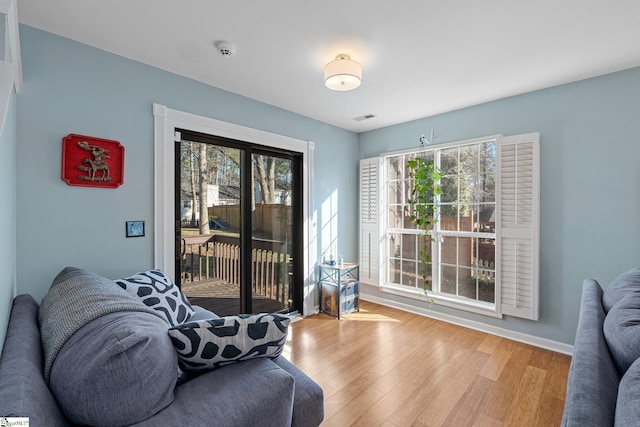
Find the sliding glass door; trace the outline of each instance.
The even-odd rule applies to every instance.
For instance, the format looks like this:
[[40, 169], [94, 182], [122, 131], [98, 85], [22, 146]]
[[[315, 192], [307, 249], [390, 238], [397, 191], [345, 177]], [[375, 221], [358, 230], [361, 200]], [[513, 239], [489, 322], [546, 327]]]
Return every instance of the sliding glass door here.
[[251, 289], [252, 306], [256, 312], [267, 312], [283, 310], [289, 310], [293, 307], [295, 286], [294, 278], [296, 274], [294, 260], [295, 246], [294, 207], [293, 198], [296, 187], [293, 176], [300, 176], [296, 171], [296, 157], [288, 158], [262, 152], [253, 152], [252, 157], [252, 190], [251, 247], [252, 266]]
[[192, 303], [206, 307], [219, 315], [228, 315], [242, 313], [301, 311], [302, 291], [302, 264], [292, 255], [302, 250], [301, 197], [301, 155], [243, 142], [191, 132], [180, 131], [181, 140], [176, 143], [176, 277], [180, 277], [180, 286]]

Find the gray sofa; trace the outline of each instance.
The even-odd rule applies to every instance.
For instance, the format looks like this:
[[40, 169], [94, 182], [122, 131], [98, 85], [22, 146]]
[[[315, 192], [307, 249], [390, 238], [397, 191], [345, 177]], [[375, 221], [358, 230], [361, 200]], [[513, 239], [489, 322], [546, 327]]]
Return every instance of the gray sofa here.
[[[67, 426], [79, 424], [156, 426], [162, 425], [218, 426], [318, 426], [323, 418], [323, 393], [321, 388], [301, 371], [281, 356], [276, 358], [258, 357], [199, 373], [185, 373], [178, 369], [178, 359], [162, 319], [146, 312], [111, 312], [94, 319], [71, 335], [60, 349], [46, 382], [43, 370], [46, 360], [41, 334], [44, 324], [38, 318], [46, 299], [40, 305], [30, 295], [24, 294], [14, 298], [0, 364], [0, 417], [29, 417], [31, 427]], [[195, 314], [192, 320], [213, 314], [195, 306]], [[73, 423], [73, 419], [98, 420], [94, 422]], [[84, 378], [83, 383], [71, 382], [75, 377]], [[80, 370], [84, 376], [74, 375]]]
[[573, 354], [568, 378], [565, 404], [562, 425], [574, 427], [597, 426], [640, 426], [640, 268], [635, 268], [619, 276], [604, 291], [596, 280], [585, 280], [583, 286], [579, 320], [576, 335]]

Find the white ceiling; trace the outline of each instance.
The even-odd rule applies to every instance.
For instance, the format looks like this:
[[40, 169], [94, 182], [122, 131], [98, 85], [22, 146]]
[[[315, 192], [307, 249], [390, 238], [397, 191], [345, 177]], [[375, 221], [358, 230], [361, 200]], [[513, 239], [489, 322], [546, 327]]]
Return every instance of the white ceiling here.
[[[640, 0], [413, 0], [392, 1], [370, 0], [59, 0], [18, 0], [19, 22], [53, 33], [269, 104], [356, 132], [366, 131], [534, 90], [591, 77], [640, 65]], [[358, 89], [348, 92], [333, 92], [323, 86], [323, 66], [341, 53], [348, 54], [363, 66], [363, 83]], [[216, 40], [226, 40], [235, 44], [237, 51], [233, 57], [223, 58], [213, 46]], [[374, 113], [375, 118], [357, 122], [352, 118]]]

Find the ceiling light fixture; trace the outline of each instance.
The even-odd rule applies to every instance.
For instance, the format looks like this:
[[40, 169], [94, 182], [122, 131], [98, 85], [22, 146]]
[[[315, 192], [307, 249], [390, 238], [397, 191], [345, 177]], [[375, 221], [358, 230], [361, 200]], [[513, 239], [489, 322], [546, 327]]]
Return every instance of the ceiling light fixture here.
[[341, 91], [346, 91], [354, 89], [360, 86], [362, 78], [362, 68], [360, 64], [352, 59], [349, 55], [341, 54], [336, 56], [335, 60], [328, 63], [324, 69], [324, 77], [326, 87], [332, 90]]

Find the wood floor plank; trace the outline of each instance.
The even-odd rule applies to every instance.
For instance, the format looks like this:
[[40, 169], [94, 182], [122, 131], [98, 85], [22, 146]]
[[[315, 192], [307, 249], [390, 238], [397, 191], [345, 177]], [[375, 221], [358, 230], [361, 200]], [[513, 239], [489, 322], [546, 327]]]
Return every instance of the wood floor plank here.
[[444, 382], [436, 385], [437, 391], [435, 398], [426, 406], [418, 420], [429, 425], [442, 425], [452, 412], [454, 412], [456, 407], [465, 394], [473, 385], [477, 376], [477, 372], [481, 370], [489, 357], [486, 353], [475, 351], [468, 355], [460, 368], [448, 379]]
[[363, 396], [368, 396], [369, 400], [373, 399], [377, 396], [379, 398], [385, 394], [372, 388], [371, 385], [377, 378], [379, 374], [369, 374], [367, 373], [358, 378], [353, 379], [349, 387], [339, 390], [330, 397], [325, 399], [325, 418], [330, 418], [336, 413], [345, 408], [348, 410], [353, 408], [354, 404], [353, 402], [356, 398], [362, 400]]
[[370, 426], [393, 427], [420, 426], [457, 426], [494, 427], [518, 425], [544, 426], [559, 425], [562, 415], [570, 357], [410, 313], [362, 301], [361, 310], [338, 319], [324, 314], [309, 316], [290, 325], [290, 336], [283, 354], [323, 387], [325, 398], [325, 420], [321, 426]]
[[477, 374], [472, 382], [466, 389], [463, 396], [451, 410], [442, 425], [452, 427], [473, 425], [476, 421], [480, 414], [480, 409], [483, 403], [493, 386], [493, 381]]
[[369, 410], [369, 403], [379, 401], [384, 395], [384, 394], [373, 389], [367, 389], [358, 394], [352, 399], [347, 402], [348, 404], [344, 405], [341, 410], [335, 412], [326, 418], [322, 425], [326, 427], [340, 427], [352, 425], [365, 411]]
[[512, 350], [507, 348], [496, 347], [492, 351], [489, 359], [479, 374], [493, 381], [497, 381], [506, 366], [512, 355]]
[[[456, 350], [451, 352], [450, 357], [447, 361], [431, 365], [430, 368], [424, 371], [424, 378], [418, 377], [410, 379], [414, 382], [420, 381], [421, 385], [415, 394], [409, 399], [403, 407], [397, 410], [388, 418], [393, 422], [399, 425], [409, 425], [417, 421], [424, 423], [421, 417], [425, 412], [438, 411], [431, 406], [431, 403], [437, 399], [440, 394], [446, 394], [452, 391], [446, 387], [459, 370], [463, 369], [468, 359], [467, 352]], [[482, 354], [486, 357], [486, 353]]]
[[545, 393], [559, 400], [564, 401], [566, 394], [566, 379], [568, 375], [571, 358], [566, 355], [554, 353], [547, 368], [548, 373], [545, 385]]
[[525, 345], [519, 344], [514, 349], [506, 365], [485, 402], [483, 413], [499, 421], [504, 421], [508, 416], [517, 391], [533, 353], [533, 348]]
[[406, 382], [410, 384], [413, 378], [421, 378], [425, 370], [435, 363], [435, 360], [429, 357], [429, 352], [424, 350], [428, 345], [423, 344], [423, 348], [419, 348], [409, 352], [406, 356], [402, 358], [401, 362], [390, 367], [373, 386], [380, 391], [387, 392], [394, 388], [399, 382]]
[[[483, 414], [479, 414], [478, 418], [473, 422], [472, 427], [502, 427], [503, 423], [488, 416]], [[553, 425], [554, 424], [549, 424], [549, 426]]]
[[536, 425], [542, 427], [555, 425], [559, 425], [559, 422], [562, 418], [564, 407], [564, 401], [560, 399], [557, 399], [545, 393], [542, 394], [540, 403], [538, 406], [538, 411], [536, 415]]
[[520, 384], [516, 390], [514, 399], [511, 406], [509, 413], [505, 420], [505, 425], [522, 426], [534, 426], [539, 425], [537, 421], [538, 410], [543, 392], [545, 379], [547, 371], [530, 365], [526, 367]]
[[399, 408], [403, 406], [408, 398], [414, 394], [419, 385], [403, 382], [399, 382], [389, 392], [384, 394], [384, 397], [377, 402], [373, 406], [369, 408], [351, 425], [365, 427], [381, 426], [388, 422], [387, 417]]
[[493, 335], [487, 334], [484, 338], [482, 342], [477, 349], [484, 352], [491, 354], [500, 346], [503, 339], [500, 337]]

